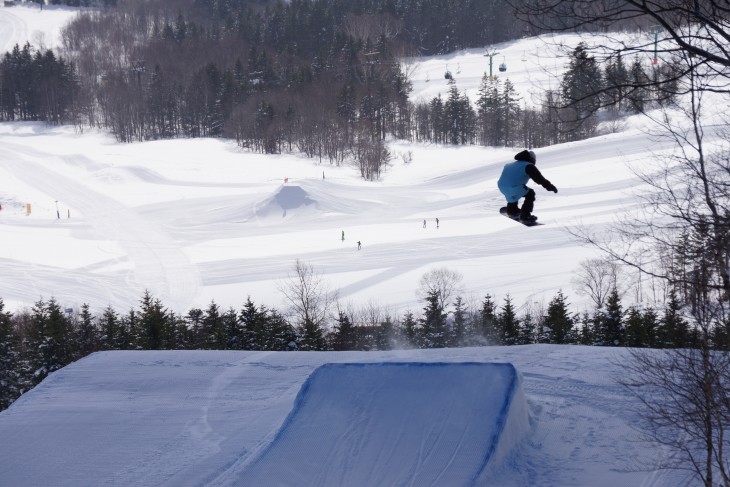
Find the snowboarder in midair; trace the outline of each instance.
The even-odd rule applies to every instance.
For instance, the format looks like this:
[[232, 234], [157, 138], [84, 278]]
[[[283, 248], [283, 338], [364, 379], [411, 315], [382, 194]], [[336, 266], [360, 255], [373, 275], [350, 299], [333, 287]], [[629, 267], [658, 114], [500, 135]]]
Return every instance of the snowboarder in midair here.
[[[536, 166], [536, 154], [530, 150], [523, 150], [514, 156], [515, 161], [506, 164], [498, 181], [498, 188], [507, 200], [507, 212], [509, 216], [514, 217], [518, 216], [521, 221], [533, 223], [538, 219], [532, 213], [536, 196], [534, 190], [526, 186], [527, 182], [531, 179], [542, 186], [547, 190], [557, 193], [557, 188], [540, 173]], [[524, 202], [520, 209], [519, 200], [524, 197]]]

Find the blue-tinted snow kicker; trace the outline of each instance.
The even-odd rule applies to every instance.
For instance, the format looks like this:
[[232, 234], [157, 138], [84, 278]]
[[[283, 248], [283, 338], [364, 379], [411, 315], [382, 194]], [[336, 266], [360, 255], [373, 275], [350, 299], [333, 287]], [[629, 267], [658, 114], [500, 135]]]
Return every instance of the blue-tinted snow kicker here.
[[237, 485], [254, 486], [448, 486], [452, 487], [477, 485], [483, 482], [528, 430], [528, 413], [519, 375], [512, 364], [466, 363], [362, 363], [358, 364], [326, 364], [316, 369], [303, 385], [292, 410], [273, 440], [242, 473]]

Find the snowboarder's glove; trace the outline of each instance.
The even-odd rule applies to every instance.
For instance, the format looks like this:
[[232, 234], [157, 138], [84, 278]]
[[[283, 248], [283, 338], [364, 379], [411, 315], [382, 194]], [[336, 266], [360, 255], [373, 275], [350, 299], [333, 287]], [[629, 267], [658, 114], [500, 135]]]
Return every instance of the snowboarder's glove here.
[[548, 182], [544, 186], [546, 190], [556, 193], [558, 193], [558, 190], [552, 183]]

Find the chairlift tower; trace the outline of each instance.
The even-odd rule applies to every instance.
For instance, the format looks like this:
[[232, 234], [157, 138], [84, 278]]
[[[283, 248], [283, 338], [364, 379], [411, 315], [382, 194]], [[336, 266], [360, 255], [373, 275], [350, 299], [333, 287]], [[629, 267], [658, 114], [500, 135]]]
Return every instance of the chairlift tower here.
[[659, 25], [653, 25], [650, 30], [654, 36], [654, 52], [652, 64], [655, 65], [659, 65], [658, 56], [658, 34], [664, 29]]
[[489, 79], [490, 81], [494, 81], [493, 70], [493, 58], [494, 56], [499, 54], [496, 50], [492, 49], [491, 51], [487, 51], [484, 55], [484, 56], [489, 57]]

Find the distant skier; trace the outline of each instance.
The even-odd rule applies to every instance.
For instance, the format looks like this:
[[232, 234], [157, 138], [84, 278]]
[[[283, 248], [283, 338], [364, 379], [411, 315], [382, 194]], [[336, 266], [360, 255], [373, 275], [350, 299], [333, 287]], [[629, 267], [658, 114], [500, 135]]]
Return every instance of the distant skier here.
[[343, 229], [341, 236], [341, 240], [344, 241], [345, 239], [345, 233]]
[[[512, 217], [519, 216], [520, 221], [534, 223], [538, 218], [532, 214], [536, 197], [534, 190], [526, 186], [527, 182], [531, 179], [542, 186], [547, 190], [557, 193], [557, 188], [546, 179], [542, 175], [536, 166], [536, 156], [533, 151], [523, 150], [514, 156], [515, 161], [506, 164], [498, 181], [498, 188], [507, 200], [507, 214]], [[521, 209], [519, 205], [519, 199], [525, 198]]]
[[435, 219], [436, 225], [437, 230], [439, 227], [439, 218], [437, 218]]
[[357, 244], [357, 249], [360, 250], [361, 250], [361, 241], [358, 241]]
[[427, 223], [425, 219], [423, 221], [423, 228], [426, 228]]

